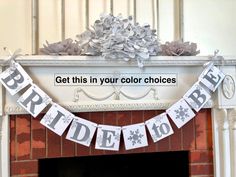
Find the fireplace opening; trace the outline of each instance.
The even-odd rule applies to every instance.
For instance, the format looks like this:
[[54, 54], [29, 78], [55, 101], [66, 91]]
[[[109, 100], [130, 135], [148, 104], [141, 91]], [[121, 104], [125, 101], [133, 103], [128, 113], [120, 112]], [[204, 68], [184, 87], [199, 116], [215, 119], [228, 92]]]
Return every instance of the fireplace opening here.
[[142, 176], [160, 176], [171, 177], [175, 176], [188, 177], [189, 175], [189, 162], [188, 151], [179, 151], [177, 152], [137, 153], [138, 154], [123, 154], [94, 156], [76, 157], [64, 158], [42, 159], [39, 160], [39, 177], [119, 177]]

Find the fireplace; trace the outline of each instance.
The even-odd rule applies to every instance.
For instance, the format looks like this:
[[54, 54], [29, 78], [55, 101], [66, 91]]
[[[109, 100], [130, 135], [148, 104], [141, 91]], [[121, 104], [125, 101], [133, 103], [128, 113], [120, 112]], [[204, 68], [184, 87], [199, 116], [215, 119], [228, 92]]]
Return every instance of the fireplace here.
[[[5, 177], [40, 177], [41, 161], [52, 160], [60, 161], [66, 158], [72, 159], [93, 158], [103, 158], [115, 156], [122, 158], [130, 157], [133, 155], [144, 155], [155, 154], [166, 157], [175, 153], [183, 153], [187, 154], [187, 166], [188, 176], [193, 177], [234, 177], [236, 173], [235, 167], [236, 161], [236, 112], [235, 105], [236, 101], [235, 86], [235, 68], [236, 62], [235, 58], [226, 58], [224, 62], [224, 66], [218, 66], [227, 75], [226, 79], [203, 108], [184, 126], [178, 129], [174, 123], [170, 120], [171, 125], [175, 133], [155, 143], [147, 131], [148, 146], [131, 150], [126, 150], [122, 136], [119, 151], [99, 150], [95, 149], [95, 135], [89, 148], [66, 139], [67, 129], [63, 135], [59, 136], [39, 123], [45, 113], [43, 112], [35, 118], [31, 116], [23, 109], [16, 102], [20, 95], [11, 96], [0, 86], [0, 176]], [[98, 57], [70, 56], [61, 57], [51, 56], [25, 56], [17, 60], [30, 75], [35, 83], [51, 97], [54, 101], [79, 117], [99, 124], [123, 126], [144, 122], [162, 113], [185, 94], [197, 80], [199, 75], [203, 70], [202, 65], [208, 61], [208, 57], [154, 57], [146, 63], [144, 69], [137, 68], [137, 64], [134, 62], [127, 63], [122, 60], [108, 61]], [[177, 84], [165, 86], [161, 85], [156, 86], [119, 86], [115, 87], [107, 86], [58, 85], [54, 83], [55, 79], [55, 74], [66, 75], [67, 72], [71, 73], [104, 74], [104, 71], [110, 73], [132, 73], [143, 77], [143, 73], [149, 73], [172, 74], [177, 80]], [[6, 63], [4, 58], [0, 58], [1, 71], [5, 70]], [[216, 60], [215, 64], [220, 65], [222, 61]]]
[[[86, 147], [72, 142], [65, 139], [65, 134], [61, 137], [52, 132], [39, 123], [39, 122], [43, 115], [41, 115], [35, 119], [28, 115], [21, 115], [11, 116], [10, 121], [10, 136], [11, 148], [10, 152], [11, 156], [11, 176], [17, 175], [19, 176], [30, 175], [36, 177], [44, 177], [44, 173], [40, 174], [40, 169], [44, 167], [43, 162], [56, 165], [69, 159], [74, 159], [71, 161], [80, 161], [92, 159], [97, 162], [98, 167], [100, 162], [105, 161], [112, 157], [113, 155], [119, 159], [134, 158], [140, 159], [140, 163], [151, 165], [152, 161], [154, 157], [161, 160], [164, 164], [168, 160], [170, 164], [168, 167], [170, 170], [171, 162], [178, 160], [177, 164], [185, 168], [184, 173], [187, 171], [187, 176], [202, 175], [209, 177], [213, 175], [212, 135], [212, 129], [210, 109], [203, 109], [200, 113], [185, 126], [181, 129], [179, 129], [171, 122], [173, 128], [175, 133], [169, 137], [162, 140], [156, 143], [153, 143], [149, 134], [148, 133], [149, 146], [127, 151], [124, 147], [123, 141], [122, 141], [119, 152], [100, 150], [95, 150], [95, 139], [93, 139], [91, 147]], [[162, 111], [119, 111], [115, 112], [103, 112], [77, 113], [76, 115], [101, 124], [104, 123], [114, 125], [124, 125], [144, 121], [158, 114], [162, 113]], [[180, 161], [181, 158], [178, 156], [183, 156], [184, 161]], [[156, 164], [158, 160], [155, 160], [154, 165]], [[158, 166], [156, 166], [155, 170], [158, 170]], [[142, 157], [146, 160], [141, 160]]]
[[161, 176], [170, 177], [174, 176], [189, 177], [189, 166], [188, 151], [174, 151], [176, 152], [160, 153], [144, 153], [124, 154], [120, 155], [116, 154], [114, 155], [92, 156], [65, 158], [41, 159], [39, 161], [39, 177], [104, 177], [122, 177], [139, 176], [143, 174], [143, 176], [153, 176], [153, 174], [157, 174], [154, 176]]

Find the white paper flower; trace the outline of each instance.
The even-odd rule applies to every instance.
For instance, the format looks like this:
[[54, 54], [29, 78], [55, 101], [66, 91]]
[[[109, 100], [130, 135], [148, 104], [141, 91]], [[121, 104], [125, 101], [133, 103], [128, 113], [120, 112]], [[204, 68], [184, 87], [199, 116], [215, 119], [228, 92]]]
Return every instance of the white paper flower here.
[[200, 53], [199, 49], [198, 51], [197, 48], [197, 44], [195, 43], [186, 42], [178, 41], [173, 41], [171, 42], [166, 42], [165, 44], [161, 45], [161, 55], [168, 56], [194, 56]]
[[143, 60], [149, 59], [150, 55], [157, 55], [159, 48], [159, 43], [157, 39], [156, 32], [155, 30], [151, 30], [150, 25], [147, 24], [141, 27], [138, 23], [133, 23], [132, 17], [125, 19], [120, 15], [116, 17], [112, 15], [102, 15], [99, 20], [96, 20], [91, 30], [86, 31], [80, 35], [77, 35], [79, 44], [82, 49], [82, 54], [93, 55], [101, 55], [105, 58], [112, 59], [119, 59], [121, 58], [127, 61], [134, 59], [138, 61], [138, 65], [141, 67], [143, 66]]
[[53, 55], [79, 55], [81, 54], [81, 50], [78, 44], [78, 42], [72, 40], [72, 39], [69, 38], [62, 41], [50, 44], [48, 43], [50, 42], [46, 41], [46, 45], [42, 45], [45, 47], [43, 48], [41, 48], [40, 51], [42, 54]]

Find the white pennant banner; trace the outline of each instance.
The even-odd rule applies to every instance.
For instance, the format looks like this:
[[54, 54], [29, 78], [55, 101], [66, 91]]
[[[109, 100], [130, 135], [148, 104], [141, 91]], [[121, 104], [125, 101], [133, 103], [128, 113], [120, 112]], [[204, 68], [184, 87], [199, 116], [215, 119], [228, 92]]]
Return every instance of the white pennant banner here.
[[196, 111], [198, 112], [206, 103], [211, 97], [211, 95], [202, 87], [201, 87], [199, 83], [195, 83], [187, 92], [183, 97], [188, 104]]
[[20, 64], [13, 62], [12, 65], [12, 67], [10, 67], [0, 74], [0, 80], [1, 82], [11, 95], [14, 95], [31, 83], [32, 83], [32, 79], [30, 77], [21, 66]]
[[33, 84], [17, 101], [22, 107], [34, 117], [35, 117], [49, 104], [52, 100], [49, 96], [38, 87], [37, 86]]
[[179, 129], [180, 128], [193, 118], [195, 115], [195, 114], [192, 110], [190, 106], [186, 103], [184, 99], [182, 99], [180, 100], [169, 108], [169, 109], [166, 110], [166, 112], [170, 117], [176, 125]]
[[119, 149], [120, 141], [121, 131], [121, 127], [119, 126], [101, 125], [98, 125], [97, 129], [97, 133], [95, 149], [99, 149], [108, 150], [118, 151]]
[[167, 117], [166, 113], [163, 113], [159, 115], [153, 118], [152, 118], [145, 122], [146, 125], [154, 142], [160, 141], [160, 140], [169, 136], [173, 134], [174, 133], [170, 123]]
[[125, 126], [122, 127], [122, 131], [124, 139], [125, 146], [126, 150], [138, 148], [148, 146], [147, 137], [146, 133], [145, 124], [143, 123], [138, 123], [140, 124], [136, 124]]
[[75, 142], [89, 147], [91, 142], [97, 127], [97, 124], [93, 122], [77, 117], [75, 117], [70, 128], [66, 137], [66, 139], [70, 140]]
[[[148, 120], [144, 123], [129, 125], [121, 127], [120, 126], [100, 125], [99, 126], [95, 123], [75, 116], [67, 110], [54, 102], [40, 122], [42, 124], [57, 134], [61, 136], [70, 124], [70, 127], [66, 137], [67, 139], [86, 146], [90, 146], [92, 140], [98, 126], [95, 149], [100, 149], [118, 151], [120, 144], [121, 129], [123, 134], [125, 147], [128, 150], [148, 146], [146, 130], [145, 125], [146, 125], [154, 142], [156, 142], [174, 133], [167, 116], [167, 113], [179, 129], [180, 128], [193, 118], [195, 114], [192, 109], [193, 109], [197, 112], [202, 108], [211, 97], [209, 89], [214, 92], [225, 77], [225, 74], [211, 63], [201, 74], [196, 82], [179, 101], [174, 104], [162, 114], [156, 116]], [[32, 84], [32, 80], [19, 63], [12, 61], [12, 65], [10, 67], [0, 74], [0, 81], [9, 92], [12, 95], [14, 95], [31, 83], [31, 87], [24, 93], [20, 97], [17, 101], [22, 107], [34, 117], [36, 117], [48, 104], [52, 102], [52, 99], [38, 87], [34, 84]]]
[[71, 113], [59, 105], [55, 103], [53, 103], [53, 104], [51, 107], [44, 116], [41, 120], [40, 123], [42, 124], [57, 134], [61, 136], [69, 125], [75, 116]]

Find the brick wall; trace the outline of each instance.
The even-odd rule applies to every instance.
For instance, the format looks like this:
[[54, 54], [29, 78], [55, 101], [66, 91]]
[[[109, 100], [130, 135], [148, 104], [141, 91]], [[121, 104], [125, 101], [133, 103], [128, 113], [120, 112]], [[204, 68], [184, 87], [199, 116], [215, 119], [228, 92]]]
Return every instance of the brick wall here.
[[[62, 137], [55, 134], [40, 124], [39, 122], [43, 115], [38, 116], [37, 118], [33, 118], [29, 115], [12, 115], [10, 119], [10, 159], [11, 167], [10, 172], [12, 177], [38, 177], [38, 159], [43, 158], [81, 156], [123, 153], [153, 152], [170, 151], [189, 150], [190, 170], [190, 177], [213, 177], [212, 131], [211, 124], [210, 109], [203, 109], [198, 113], [196, 117], [179, 130], [174, 124], [172, 124], [175, 134], [156, 143], [153, 143], [148, 133], [148, 138], [149, 146], [147, 147], [126, 151], [124, 147], [123, 139], [121, 137], [121, 146], [119, 152], [100, 150], [96, 150], [94, 147], [95, 138], [89, 148], [72, 142], [65, 139], [66, 132]], [[155, 116], [156, 115], [161, 113], [161, 111], [127, 111], [123, 112], [106, 112], [84, 113], [78, 113], [77, 116], [93, 121], [99, 124], [119, 125], [120, 126], [142, 122]]]

